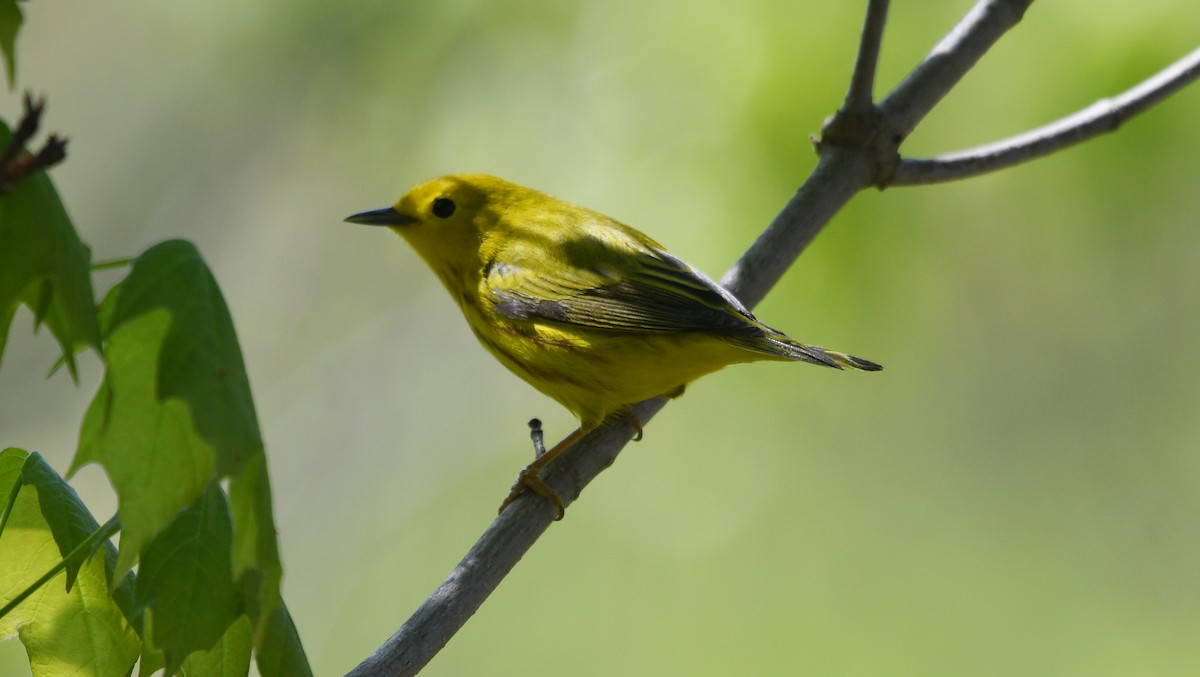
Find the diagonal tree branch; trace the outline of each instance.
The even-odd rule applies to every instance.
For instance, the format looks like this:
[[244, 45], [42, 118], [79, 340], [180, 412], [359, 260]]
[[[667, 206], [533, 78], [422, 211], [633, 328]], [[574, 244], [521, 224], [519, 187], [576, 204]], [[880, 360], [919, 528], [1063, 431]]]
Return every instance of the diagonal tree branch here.
[[[546, 500], [526, 491], [496, 518], [450, 574], [401, 627], [369, 657], [346, 675], [355, 677], [410, 676], [419, 672], [466, 622], [555, 519], [558, 511]], [[633, 435], [632, 427], [622, 419], [619, 423], [597, 429], [579, 441], [544, 470], [542, 478], [558, 492], [565, 507], [576, 501], [583, 487], [611, 464]], [[667, 403], [657, 398], [632, 406], [634, 413], [644, 425]]]
[[[886, 182], [898, 164], [898, 145], [995, 42], [1019, 21], [1032, 0], [980, 0], [914, 71], [874, 110], [858, 111], [859, 118], [874, 121], [868, 125], [840, 124], [838, 113], [825, 125], [825, 138], [816, 144], [819, 156], [817, 167], [759, 238], [723, 277], [721, 282], [750, 308], [760, 302], [817, 234], [859, 190]], [[414, 675], [449, 641], [554, 520], [558, 511], [544, 499], [526, 492], [499, 515], [441, 585], [397, 632], [349, 674], [358, 677]], [[548, 465], [542, 477], [569, 506], [587, 484], [614, 461], [634, 432], [628, 422], [622, 420], [594, 431]], [[864, 28], [864, 40], [879, 41], [887, 2], [872, 2]], [[853, 89], [869, 91], [868, 61], [873, 65], [878, 44], [862, 46]], [[651, 399], [633, 406], [634, 414], [645, 424], [666, 404], [664, 399]], [[860, 107], [863, 91], [853, 91], [846, 97]]]
[[1078, 112], [1028, 132], [976, 148], [927, 159], [905, 159], [900, 162], [890, 185], [912, 185], [936, 183], [966, 178], [998, 170], [1037, 158], [1118, 129], [1121, 125], [1200, 77], [1200, 49], [1196, 49], [1170, 66], [1134, 87], [1113, 98], [1101, 100]]

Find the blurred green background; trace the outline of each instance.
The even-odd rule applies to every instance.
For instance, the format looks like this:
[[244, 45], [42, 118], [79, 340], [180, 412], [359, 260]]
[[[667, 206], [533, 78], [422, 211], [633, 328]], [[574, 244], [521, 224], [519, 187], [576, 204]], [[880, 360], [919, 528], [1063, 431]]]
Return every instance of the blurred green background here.
[[[425, 673], [431, 675], [1200, 675], [1200, 173], [1200, 87], [1191, 87], [1110, 136], [1014, 170], [955, 184], [864, 193], [844, 209], [757, 311], [795, 337], [878, 360], [888, 368], [875, 376], [768, 363], [733, 368], [703, 380], [672, 404], [546, 535]], [[600, 210], [645, 230], [681, 257], [719, 277], [798, 187], [815, 162], [808, 139], [844, 94], [864, 2], [643, 3], [630, 0], [381, 2], [26, 2], [22, 3], [27, 20], [18, 42], [19, 89], [3, 96], [0, 114], [15, 121], [22, 88], [49, 96], [45, 128], [70, 136], [69, 158], [52, 176], [96, 260], [131, 255], [168, 236], [194, 239], [218, 276], [237, 324], [268, 446], [285, 568], [284, 593], [318, 675], [342, 674], [383, 641], [434, 588], [491, 520], [516, 471], [531, 458], [524, 421], [537, 414], [555, 439], [572, 429], [572, 417], [500, 367], [478, 346], [430, 272], [394, 235], [340, 222], [348, 213], [387, 205], [414, 183], [453, 170], [491, 172]], [[954, 150], [1027, 130], [1123, 90], [1197, 46], [1200, 6], [1191, 0], [1038, 2], [905, 144], [911, 156]], [[43, 381], [57, 346], [19, 313], [0, 374], [0, 444], [37, 449], [64, 471], [102, 369], [89, 354], [77, 389], [64, 373]], [[878, 91], [887, 92], [959, 18], [970, 2], [895, 3], [886, 33]], [[75, 482], [101, 520], [116, 508], [105, 477], [91, 466]], [[23, 650], [14, 641], [0, 645], [0, 674], [23, 674]]]

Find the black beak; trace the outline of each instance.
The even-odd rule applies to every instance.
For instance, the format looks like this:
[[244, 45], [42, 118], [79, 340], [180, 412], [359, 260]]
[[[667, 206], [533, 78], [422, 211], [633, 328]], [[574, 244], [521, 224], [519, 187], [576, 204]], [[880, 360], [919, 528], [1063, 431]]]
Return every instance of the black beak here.
[[399, 226], [416, 222], [416, 218], [399, 213], [392, 207], [387, 207], [354, 214], [346, 218], [346, 222], [366, 225], [385, 226]]

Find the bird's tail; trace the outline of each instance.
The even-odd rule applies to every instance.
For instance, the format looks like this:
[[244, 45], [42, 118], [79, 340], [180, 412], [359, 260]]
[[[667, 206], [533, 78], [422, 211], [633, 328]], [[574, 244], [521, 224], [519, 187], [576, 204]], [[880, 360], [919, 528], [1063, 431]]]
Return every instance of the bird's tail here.
[[789, 359], [807, 362], [838, 369], [849, 368], [867, 371], [879, 371], [883, 369], [881, 365], [862, 358], [843, 353], [801, 343], [783, 335], [763, 337], [771, 348], [770, 352]]

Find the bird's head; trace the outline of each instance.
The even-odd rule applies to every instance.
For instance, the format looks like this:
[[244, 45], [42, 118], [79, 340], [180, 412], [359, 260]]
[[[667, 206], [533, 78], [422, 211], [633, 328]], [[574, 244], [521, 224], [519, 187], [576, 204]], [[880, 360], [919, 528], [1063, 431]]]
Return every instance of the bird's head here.
[[449, 286], [449, 278], [460, 279], [466, 271], [479, 269], [481, 255], [480, 249], [487, 233], [494, 228], [498, 220], [498, 207], [516, 186], [492, 176], [463, 174], [445, 176], [428, 181], [413, 188], [392, 206], [358, 213], [346, 218], [351, 223], [389, 227], [404, 238]]

